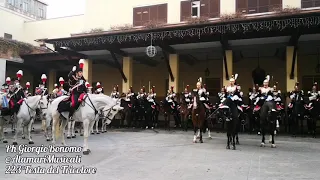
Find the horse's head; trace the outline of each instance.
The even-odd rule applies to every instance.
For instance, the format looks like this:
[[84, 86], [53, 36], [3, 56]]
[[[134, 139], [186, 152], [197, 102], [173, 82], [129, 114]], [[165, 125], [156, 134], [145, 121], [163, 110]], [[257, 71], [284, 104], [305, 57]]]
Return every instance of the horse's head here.
[[114, 102], [116, 103], [112, 105], [113, 106], [107, 105], [105, 106], [102, 111], [103, 112], [103, 116], [107, 119], [107, 124], [111, 123], [111, 121], [118, 112], [124, 109], [125, 108], [121, 107], [121, 103], [120, 101], [116, 101], [118, 102]]

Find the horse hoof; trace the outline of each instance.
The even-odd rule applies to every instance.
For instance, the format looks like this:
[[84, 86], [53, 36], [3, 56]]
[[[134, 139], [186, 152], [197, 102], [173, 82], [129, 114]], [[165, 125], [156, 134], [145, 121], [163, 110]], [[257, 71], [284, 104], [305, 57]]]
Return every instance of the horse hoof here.
[[277, 145], [273, 144], [272, 143], [271, 148], [276, 148], [276, 146]]
[[29, 141], [29, 144], [34, 144], [34, 142], [33, 141]]
[[23, 137], [22, 135], [22, 139], [25, 139], [24, 135]]
[[228, 145], [227, 144], [226, 149], [230, 149], [230, 146]]
[[13, 133], [15, 133], [14, 129], [12, 132]]
[[50, 141], [50, 139], [46, 139], [46, 141]]
[[89, 155], [90, 153], [90, 151], [88, 150], [84, 151], [83, 150], [83, 155]]
[[78, 133], [77, 129], [75, 132], [76, 133]]
[[35, 132], [35, 130], [31, 130], [31, 132]]
[[260, 147], [265, 147], [265, 143], [261, 143]]
[[91, 135], [94, 135], [96, 133], [91, 133]]
[[210, 137], [209, 135], [208, 139], [212, 139], [211, 135]]
[[96, 134], [100, 134], [100, 132], [96, 132]]
[[236, 146], [232, 146], [232, 150], [236, 150]]
[[237, 140], [236, 145], [240, 145], [239, 140], [238, 142]]
[[73, 136], [72, 137], [72, 138], [76, 138], [76, 135], [75, 135]]
[[8, 143], [8, 141], [7, 140], [3, 140], [3, 143]]
[[18, 145], [18, 143], [17, 142], [13, 142], [13, 145]]
[[200, 140], [200, 143], [203, 143], [203, 140]]
[[67, 139], [71, 139], [71, 137], [69, 136], [67, 136]]
[[101, 133], [106, 133], [103, 131], [101, 131]]
[[83, 136], [83, 134], [80, 134], [80, 136]]
[[197, 143], [197, 141], [193, 140], [193, 143]]

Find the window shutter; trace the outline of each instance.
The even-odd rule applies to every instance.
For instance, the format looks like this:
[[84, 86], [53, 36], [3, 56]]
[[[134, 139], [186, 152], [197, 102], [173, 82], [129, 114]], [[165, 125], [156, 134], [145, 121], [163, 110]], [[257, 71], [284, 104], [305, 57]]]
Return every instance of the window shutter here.
[[161, 23], [167, 23], [167, 17], [168, 13], [167, 8], [167, 4], [160, 4], [162, 5], [158, 5], [157, 8], [158, 12], [157, 17], [157, 21]]
[[269, 9], [269, 11], [271, 11], [275, 9], [282, 9], [282, 0], [270, 0]]
[[236, 11], [242, 13], [246, 13], [244, 14], [248, 13], [248, 9], [247, 6], [248, 8], [247, 0], [236, 0]]
[[150, 19], [150, 7], [143, 7], [141, 8], [142, 12], [142, 25], [144, 25], [148, 23]]
[[150, 6], [148, 12], [149, 10], [149, 14], [150, 18], [149, 20], [153, 22], [157, 22], [158, 20], [158, 6]]
[[[247, 2], [248, 8], [248, 12], [247, 13], [249, 14], [258, 13], [258, 0], [248, 0], [248, 4]], [[265, 0], [263, 1], [267, 1], [269, 0]]]
[[142, 8], [133, 8], [133, 26], [142, 26]]
[[211, 18], [215, 18], [220, 16], [220, 0], [209, 0], [210, 6], [209, 10], [210, 12], [209, 17]]
[[203, 17], [210, 17], [210, 0], [201, 0], [200, 3], [200, 16]]
[[181, 1], [180, 12], [180, 21], [184, 21], [191, 17], [191, 1]]

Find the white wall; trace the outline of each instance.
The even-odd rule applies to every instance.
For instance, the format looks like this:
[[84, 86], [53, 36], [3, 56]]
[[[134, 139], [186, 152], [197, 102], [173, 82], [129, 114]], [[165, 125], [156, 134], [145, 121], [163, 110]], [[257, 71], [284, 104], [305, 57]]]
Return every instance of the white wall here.
[[4, 59], [0, 58], [0, 86], [5, 83], [5, 80], [6, 76], [5, 78], [6, 74], [6, 59]]
[[37, 44], [34, 40], [38, 39], [49, 38], [57, 38], [68, 37], [73, 33], [81, 33], [83, 30], [84, 15], [75, 15], [77, 16], [72, 16], [59, 18], [28, 22], [24, 23], [24, 33], [27, 35], [23, 37], [23, 41], [35, 44]]
[[4, 37], [4, 33], [12, 34], [13, 38], [14, 39], [19, 40], [23, 39], [24, 36], [26, 36], [26, 34], [24, 30], [24, 22], [32, 20], [31, 18], [21, 15], [15, 12], [0, 6], [0, 24], [1, 22], [0, 31], [0, 37]]
[[283, 4], [283, 8], [291, 7], [292, 8], [301, 8], [301, 0], [282, 0]]

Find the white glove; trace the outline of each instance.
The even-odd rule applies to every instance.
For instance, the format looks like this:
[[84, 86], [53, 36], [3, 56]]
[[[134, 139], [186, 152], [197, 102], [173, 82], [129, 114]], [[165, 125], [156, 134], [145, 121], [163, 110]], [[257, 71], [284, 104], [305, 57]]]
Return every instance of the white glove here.
[[278, 97], [274, 100], [277, 101], [281, 101], [281, 99], [282, 98]]
[[309, 99], [310, 101], [315, 100], [316, 100], [316, 96], [313, 96], [309, 97]]
[[243, 92], [240, 92], [240, 96], [243, 96]]
[[290, 95], [290, 99], [293, 99], [294, 97], [294, 95]]
[[239, 97], [236, 95], [231, 98], [233, 101], [238, 100], [239, 100]]
[[273, 100], [273, 97], [269, 95], [268, 96], [266, 100], [266, 101], [270, 101]]
[[259, 96], [254, 103], [254, 105], [256, 105], [260, 99]]
[[223, 103], [226, 99], [227, 98], [221, 98], [223, 99], [219, 102]]

